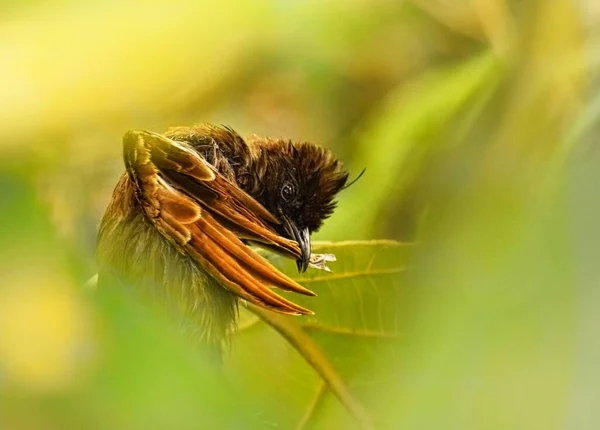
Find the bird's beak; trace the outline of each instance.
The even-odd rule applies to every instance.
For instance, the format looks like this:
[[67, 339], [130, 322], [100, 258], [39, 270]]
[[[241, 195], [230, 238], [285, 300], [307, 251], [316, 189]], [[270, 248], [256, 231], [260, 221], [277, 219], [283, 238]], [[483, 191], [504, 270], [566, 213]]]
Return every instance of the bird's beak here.
[[311, 253], [310, 232], [308, 228], [306, 228], [299, 230], [295, 223], [285, 216], [283, 216], [284, 226], [290, 235], [299, 245], [301, 252], [301, 258], [295, 261], [299, 272], [301, 273], [305, 272], [309, 264]]
[[302, 258], [296, 261], [298, 271], [301, 273], [305, 272], [309, 264], [311, 253], [310, 232], [308, 228], [304, 228], [304, 229], [300, 231], [296, 230], [298, 234], [295, 238], [299, 245], [301, 250]]

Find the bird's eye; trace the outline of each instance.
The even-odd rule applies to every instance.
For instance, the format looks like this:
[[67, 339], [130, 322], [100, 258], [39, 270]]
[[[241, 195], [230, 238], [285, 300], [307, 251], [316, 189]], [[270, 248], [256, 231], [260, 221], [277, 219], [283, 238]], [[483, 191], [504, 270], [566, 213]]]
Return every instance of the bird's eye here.
[[293, 197], [294, 191], [293, 187], [289, 182], [285, 182], [281, 190], [281, 196], [285, 201], [289, 201]]

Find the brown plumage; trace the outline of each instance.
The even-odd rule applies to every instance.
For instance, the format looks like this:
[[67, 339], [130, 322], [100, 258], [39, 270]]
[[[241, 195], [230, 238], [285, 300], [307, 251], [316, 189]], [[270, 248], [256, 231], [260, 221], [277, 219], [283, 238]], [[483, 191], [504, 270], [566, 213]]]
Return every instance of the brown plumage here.
[[271, 291], [270, 286], [307, 295], [314, 294], [277, 270], [246, 244], [252, 243], [297, 260], [299, 270], [304, 271], [309, 264], [325, 268], [321, 258], [310, 254], [310, 233], [317, 230], [335, 207], [334, 197], [347, 181], [348, 174], [329, 151], [313, 144], [258, 138], [243, 140], [233, 129], [202, 124], [197, 126], [172, 128], [164, 135], [143, 131], [126, 133], [123, 139], [123, 152], [126, 170], [120, 179], [101, 223], [98, 238], [99, 283], [116, 283], [132, 286], [161, 304], [208, 343], [217, 348], [235, 319], [238, 297], [256, 305], [278, 312], [296, 315], [312, 313]]

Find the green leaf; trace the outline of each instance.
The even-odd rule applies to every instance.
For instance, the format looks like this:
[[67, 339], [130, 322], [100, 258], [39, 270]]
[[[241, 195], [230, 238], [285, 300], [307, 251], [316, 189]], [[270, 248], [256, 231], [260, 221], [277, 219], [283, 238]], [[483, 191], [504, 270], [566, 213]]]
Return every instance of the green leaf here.
[[[384, 362], [392, 356], [406, 313], [401, 310], [410, 303], [410, 292], [403, 288], [402, 280], [409, 265], [410, 246], [391, 241], [357, 241], [315, 244], [312, 252], [336, 254], [338, 261], [330, 265], [334, 273], [309, 270], [306, 275], [298, 276], [293, 262], [275, 256], [274, 263], [286, 273], [317, 293], [318, 297], [287, 296], [293, 300], [315, 312], [315, 316], [305, 317], [284, 316], [252, 307], [242, 310], [242, 320], [232, 343], [232, 350], [227, 366], [227, 372], [250, 404], [251, 409], [260, 410], [265, 424], [275, 424], [282, 428], [376, 428], [378, 412], [375, 391], [389, 369]], [[377, 367], [385, 370], [377, 373]]]
[[[397, 197], [403, 193], [414, 179], [418, 177], [429, 158], [448, 143], [443, 134], [450, 128], [457, 131], [467, 129], [476, 118], [472, 111], [477, 111], [497, 86], [502, 75], [500, 63], [491, 51], [486, 51], [458, 65], [435, 70], [400, 87], [390, 95], [379, 111], [375, 113], [370, 125], [364, 128], [358, 137], [360, 145], [354, 157], [357, 171], [367, 166], [366, 174], [347, 194], [341, 193], [339, 201], [344, 213], [334, 214], [331, 221], [325, 225], [319, 235], [330, 239], [345, 238], [349, 229], [355, 239], [370, 239], [378, 226], [379, 208], [385, 207], [391, 196]], [[464, 112], [467, 106], [469, 111]]]

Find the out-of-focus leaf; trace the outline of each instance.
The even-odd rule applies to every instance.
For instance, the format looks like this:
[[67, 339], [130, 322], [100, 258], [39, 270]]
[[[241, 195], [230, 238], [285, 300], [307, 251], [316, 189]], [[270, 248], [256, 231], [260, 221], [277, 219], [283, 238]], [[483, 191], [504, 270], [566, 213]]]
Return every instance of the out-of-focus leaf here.
[[0, 172], [0, 263], [0, 427], [10, 429], [60, 430], [98, 429], [133, 430], [161, 429], [238, 428], [253, 425], [243, 403], [236, 398], [219, 369], [204, 356], [196, 345], [191, 345], [168, 324], [167, 320], [143, 306], [135, 296], [109, 290], [88, 298], [72, 273], [78, 262], [68, 256], [68, 247], [57, 239], [45, 207], [37, 201], [31, 181], [17, 179]]
[[90, 374], [94, 361], [93, 349], [96, 336], [94, 312], [78, 293], [78, 285], [69, 272], [66, 253], [52, 233], [52, 227], [43, 206], [36, 201], [32, 186], [29, 181], [6, 174], [0, 166], [0, 279], [0, 380], [5, 389], [22, 390], [37, 394], [52, 394], [76, 386]]
[[462, 130], [474, 119], [472, 115], [460, 116], [466, 103], [479, 101], [496, 88], [501, 74], [500, 64], [492, 52], [487, 51], [458, 66], [430, 73], [410, 84], [404, 85], [394, 94], [389, 97], [388, 101], [375, 118], [372, 125], [364, 129], [359, 136], [360, 145], [354, 158], [357, 168], [368, 167], [364, 177], [347, 192], [340, 195], [340, 205], [344, 211], [343, 218], [338, 219], [334, 216], [331, 222], [325, 225], [320, 236], [332, 239], [345, 238], [350, 230], [353, 238], [361, 239], [370, 238], [378, 224], [377, 219], [380, 213], [376, 208], [385, 207], [387, 201], [402, 193], [421, 170], [423, 164], [432, 153], [446, 143], [442, 132], [450, 126], [455, 130]]
[[[0, 94], [0, 148], [14, 147], [20, 137], [42, 132], [49, 134], [53, 132], [68, 133], [106, 127], [105, 123], [121, 123], [124, 127], [138, 127], [153, 117], [169, 117], [174, 109], [179, 109], [194, 99], [200, 99], [234, 74], [243, 54], [254, 41], [263, 36], [269, 20], [269, 9], [261, 2], [240, 1], [229, 6], [206, 2], [199, 5], [188, 0], [146, 2], [146, 1], [92, 3], [83, 1], [73, 1], [35, 9], [24, 8], [0, 19]], [[261, 16], [259, 26], [254, 16]], [[43, 143], [33, 140], [28, 143]]]
[[471, 0], [479, 19], [479, 21], [485, 35], [489, 41], [490, 45], [496, 54], [501, 57], [508, 55], [513, 48], [513, 44], [516, 36], [515, 31], [516, 29], [506, 0]]
[[[505, 146], [512, 142], [521, 145], [523, 153], [536, 157], [540, 161], [547, 157], [554, 157], [561, 166], [570, 151], [573, 142], [554, 138], [562, 135], [566, 129], [571, 128], [581, 112], [585, 98], [583, 93], [588, 83], [587, 55], [585, 41], [585, 34], [580, 11], [576, 3], [569, 0], [558, 0], [549, 3], [539, 1], [529, 6], [527, 25], [522, 25], [517, 62], [515, 66], [514, 80], [511, 85], [509, 106], [500, 126], [500, 132], [496, 137], [497, 151], [505, 151]], [[554, 171], [549, 169], [548, 173], [552, 175]], [[556, 144], [565, 146], [556, 148]]]
[[600, 373], [597, 365], [600, 354], [600, 338], [597, 331], [600, 326], [600, 314], [598, 310], [600, 302], [600, 278], [598, 261], [600, 238], [600, 203], [597, 186], [600, 182], [600, 154], [598, 140], [600, 129], [600, 97], [596, 96], [584, 116], [580, 120], [569, 137], [569, 144], [571, 161], [568, 166], [567, 187], [570, 197], [566, 202], [569, 206], [570, 242], [574, 259], [574, 275], [576, 282], [573, 286], [575, 296], [574, 307], [577, 335], [574, 343], [573, 379], [570, 389], [569, 407], [566, 428], [573, 429], [594, 428], [600, 421], [600, 410], [597, 406], [600, 402]]
[[375, 391], [393, 367], [389, 365], [402, 332], [403, 323], [410, 315], [409, 306], [411, 294], [403, 285], [403, 272], [409, 268], [409, 246], [389, 241], [358, 242], [316, 244], [312, 251], [320, 253], [335, 253], [338, 262], [332, 264], [333, 274], [313, 270], [302, 276], [298, 276], [293, 262], [276, 257], [275, 263], [299, 282], [315, 291], [319, 296], [314, 298], [290, 297], [295, 301], [315, 311], [315, 315], [301, 318], [277, 315], [270, 312], [244, 310], [244, 317], [232, 342], [232, 352], [228, 364], [229, 374], [253, 408], [260, 411], [265, 423], [272, 423], [284, 428], [378, 428], [378, 410]]
[[[576, 292], [571, 269], [573, 260], [569, 249], [567, 215], [570, 211], [557, 188], [549, 194], [552, 199], [534, 204], [522, 197], [530, 192], [530, 186], [518, 177], [515, 182], [506, 181], [513, 190], [514, 197], [494, 190], [494, 184], [487, 184], [475, 191], [451, 193], [426, 226], [427, 235], [416, 251], [414, 271], [421, 300], [413, 311], [415, 317], [406, 328], [403, 361], [398, 363], [397, 372], [380, 398], [397, 428], [422, 429], [561, 429], [571, 410], [572, 382], [578, 338], [576, 331], [577, 321], [574, 317]], [[464, 222], [466, 208], [470, 208], [468, 222]], [[598, 297], [590, 291], [588, 297]]]
[[510, 44], [513, 40], [515, 30], [506, 0], [412, 0], [415, 4], [440, 23], [457, 33], [481, 40], [487, 39], [494, 52], [501, 57], [507, 54]]
[[[589, 227], [596, 204], [565, 200], [564, 167], [571, 154], [561, 150], [579, 102], [581, 80], [577, 69], [581, 46], [580, 30], [572, 2], [558, 2], [532, 4], [531, 21], [522, 29], [525, 34], [537, 34], [522, 41], [518, 57], [503, 86], [508, 90], [495, 95], [460, 141], [462, 150], [444, 152], [444, 159], [426, 172], [432, 179], [420, 199], [432, 201], [432, 210], [424, 224], [419, 246], [415, 253], [415, 286], [423, 296], [411, 325], [406, 326], [407, 340], [404, 361], [383, 397], [398, 428], [426, 428], [544, 429], [564, 427], [566, 420], [576, 424], [568, 428], [582, 428], [598, 415], [590, 409], [590, 391], [581, 384], [578, 398], [573, 400], [573, 372], [577, 364], [597, 354], [597, 344], [582, 345], [577, 329], [584, 319], [575, 319], [580, 293], [589, 300], [598, 298], [588, 283], [580, 292], [572, 272], [578, 258], [573, 255], [569, 218], [574, 217]], [[587, 170], [579, 179], [596, 177]], [[576, 357], [578, 350], [586, 350], [587, 357]], [[448, 176], [448, 166], [460, 175]], [[589, 366], [582, 374], [594, 374]], [[596, 227], [588, 230], [596, 238]]]
[[464, 35], [475, 38], [483, 39], [483, 31], [475, 9], [471, 0], [412, 0], [416, 5], [425, 11], [435, 19], [452, 30]]

